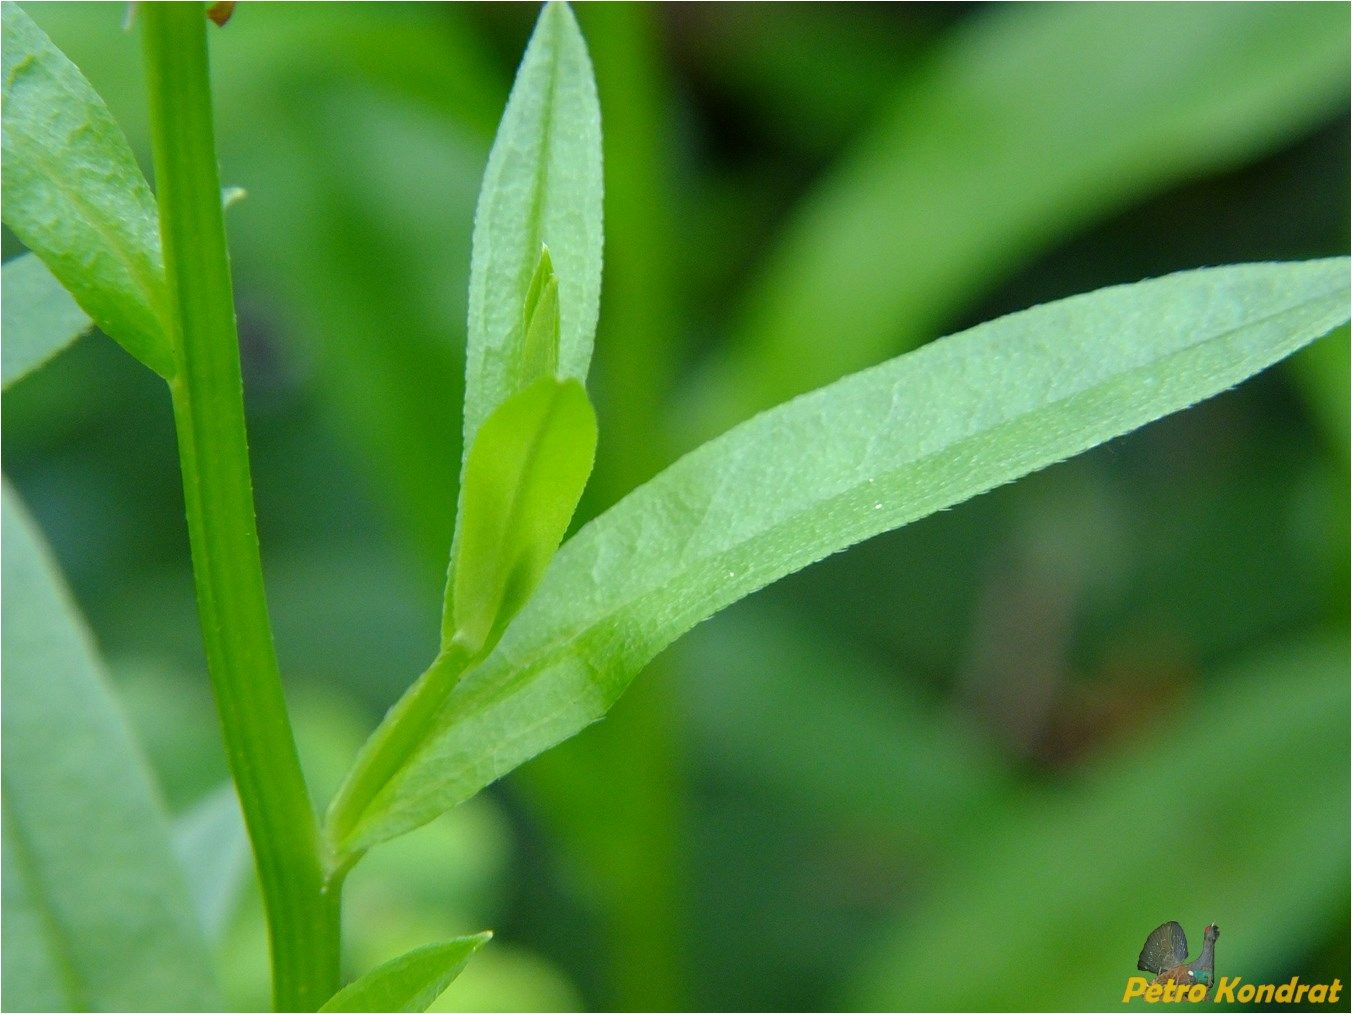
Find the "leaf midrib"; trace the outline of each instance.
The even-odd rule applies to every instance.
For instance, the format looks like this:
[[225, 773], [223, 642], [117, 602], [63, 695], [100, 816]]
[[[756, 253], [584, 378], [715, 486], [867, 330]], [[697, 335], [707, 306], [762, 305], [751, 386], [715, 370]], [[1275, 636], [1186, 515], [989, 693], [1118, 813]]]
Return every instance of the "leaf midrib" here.
[[[578, 644], [585, 641], [589, 633], [634, 610], [648, 600], [683, 582], [690, 574], [711, 561], [772, 538], [793, 525], [807, 512], [813, 513], [856, 494], [861, 485], [856, 484], [827, 498], [820, 500], [740, 542], [714, 553], [699, 557], [695, 563], [684, 566], [661, 584], [639, 592], [600, 614], [579, 622], [565, 633], [550, 636], [545, 645], [510, 665], [506, 679], [475, 686], [472, 672], [466, 673], [457, 689], [442, 707], [441, 714], [445, 715], [460, 703], [495, 697], [527, 681], [535, 674], [573, 653]], [[1109, 384], [1120, 382], [1138, 374], [1163, 367], [1206, 346], [1301, 310], [1335, 295], [1335, 290], [1329, 290], [1269, 313], [1251, 318], [1236, 326], [1210, 334], [1203, 339], [1050, 401], [1018, 411], [977, 433], [969, 434], [929, 452], [910, 459], [894, 471], [918, 468], [933, 460], [953, 453], [966, 445], [987, 439], [994, 433], [1056, 408]], [[507, 738], [507, 743], [520, 740], [536, 727], [547, 724], [565, 709], [557, 705], [538, 721]], [[690, 601], [680, 612], [680, 616], [698, 615], [706, 609], [707, 596]], [[385, 784], [377, 798], [386, 794], [408, 768], [407, 764]], [[411, 762], [436, 734], [424, 740], [410, 755]], [[996, 482], [963, 499], [969, 499], [1000, 484]], [[925, 515], [919, 514], [895, 527], [901, 527]], [[598, 524], [606, 515], [602, 515], [590, 524]], [[582, 662], [590, 668], [592, 663], [581, 657]], [[354, 833], [349, 840], [361, 837]]]
[[80, 972], [74, 954], [73, 941], [76, 935], [64, 923], [49, 898], [42, 869], [9, 800], [11, 791], [7, 780], [0, 778], [0, 810], [3, 814], [12, 857], [20, 875], [29, 889], [27, 893], [47, 933], [48, 949], [58, 973], [65, 997], [73, 1010], [92, 1011], [92, 988]]
[[[1331, 292], [1286, 307], [1279, 311], [1249, 320], [1243, 324], [1211, 335], [1202, 341], [1181, 348], [1162, 357], [1113, 375], [1107, 379], [1031, 408], [1019, 411], [978, 432], [961, 437], [925, 454], [909, 459], [895, 471], [916, 467], [990, 435], [994, 431], [1007, 427], [1076, 399], [1096, 389], [1170, 362], [1213, 342], [1222, 341], [1242, 331], [1259, 326], [1329, 297]], [[656, 593], [660, 593], [699, 566], [701, 562], [734, 552], [792, 523], [807, 511], [815, 512], [823, 505], [833, 503], [857, 490], [859, 486], [855, 485], [842, 492], [823, 499], [742, 541], [717, 553], [698, 557], [695, 563], [682, 567], [673, 578], [630, 598], [598, 618], [584, 623], [575, 628], [564, 638], [565, 647], [591, 628], [598, 626]], [[548, 649], [530, 657], [515, 667], [525, 669], [534, 668], [564, 652]], [[602, 521], [603, 513], [592, 525]]]
[[[537, 256], [544, 241], [544, 224], [548, 203], [548, 184], [554, 155], [556, 99], [562, 58], [561, 33], [554, 29], [551, 40], [552, 56], [548, 81], [543, 100], [540, 152], [527, 220], [529, 241], [525, 250], [527, 279], [532, 268], [532, 256]], [[517, 339], [513, 367], [520, 366], [526, 336], [523, 328]], [[560, 298], [560, 344], [563, 339], [562, 316], [563, 302]], [[516, 368], [509, 379], [509, 388], [517, 386]], [[546, 16], [557, 17], [551, 10]]]

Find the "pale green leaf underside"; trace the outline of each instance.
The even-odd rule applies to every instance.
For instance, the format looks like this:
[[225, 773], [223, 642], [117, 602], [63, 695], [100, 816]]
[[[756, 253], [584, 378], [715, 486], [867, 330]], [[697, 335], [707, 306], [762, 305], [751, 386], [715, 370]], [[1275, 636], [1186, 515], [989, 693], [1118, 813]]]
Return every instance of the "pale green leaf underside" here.
[[590, 61], [575, 19], [565, 3], [546, 4], [522, 61], [488, 161], [476, 213], [470, 276], [465, 414], [465, 448], [471, 447], [475, 432], [492, 410], [519, 387], [518, 378], [524, 357], [523, 308], [543, 244], [548, 246], [557, 278], [560, 322], [558, 376], [585, 380], [590, 360], [599, 304], [602, 254], [602, 180], [600, 114]]
[[16, 4], [4, 3], [0, 31], [3, 42], [3, 115], [0, 132], [3, 161], [3, 221], [45, 264], [101, 329], [161, 376], [171, 376], [176, 366], [170, 328], [166, 325], [168, 301], [154, 199], [121, 130], [88, 82]]
[[380, 966], [342, 989], [319, 1009], [324, 1012], [365, 1012], [369, 1011], [424, 1012], [461, 972], [473, 954], [491, 938], [491, 932], [484, 933], [419, 948]]
[[185, 879], [202, 932], [207, 940], [218, 944], [227, 929], [252, 870], [250, 843], [234, 785], [227, 782], [202, 799], [192, 808], [175, 819], [172, 829], [172, 845]]
[[592, 468], [597, 440], [597, 423], [589, 400], [580, 382], [543, 377], [501, 404], [480, 429], [466, 465], [455, 557], [443, 625], [443, 647], [456, 637], [471, 657], [492, 641], [529, 598], [562, 540]]
[[943, 42], [933, 58], [906, 78], [877, 123], [799, 206], [752, 286], [727, 355], [710, 368], [699, 389], [700, 434], [707, 437], [753, 413], [920, 344], [999, 277], [1052, 242], [1171, 183], [1237, 165], [1292, 139], [1347, 103], [1349, 9], [1339, 4], [1070, 4], [987, 5]]
[[93, 327], [92, 321], [38, 257], [29, 252], [5, 262], [1, 274], [3, 290], [0, 294], [0, 311], [2, 315], [0, 352], [4, 388], [8, 389], [12, 384], [44, 364]]
[[0, 958], [3, 963], [4, 1001], [7, 1010], [221, 1010], [209, 959], [171, 849], [167, 822], [143, 760], [102, 676], [89, 639], [34, 525], [18, 499], [6, 486], [3, 498], [3, 758], [5, 939]]
[[768, 411], [694, 451], [585, 527], [558, 552], [536, 593], [490, 656], [458, 685], [421, 748], [379, 795], [344, 843], [354, 851], [418, 826], [603, 715], [646, 661], [690, 627], [728, 604], [824, 556], [1051, 464], [1230, 387], [1348, 319], [1348, 265], [1342, 258], [1308, 263], [1244, 265], [1195, 271], [1061, 300], [972, 328]]

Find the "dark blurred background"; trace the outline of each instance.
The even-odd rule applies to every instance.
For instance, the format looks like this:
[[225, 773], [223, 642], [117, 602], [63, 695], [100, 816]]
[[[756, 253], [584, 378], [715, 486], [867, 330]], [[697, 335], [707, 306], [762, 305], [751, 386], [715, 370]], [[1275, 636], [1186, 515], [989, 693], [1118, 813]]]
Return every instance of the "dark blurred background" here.
[[[353, 972], [433, 939], [492, 927], [498, 934], [434, 1009], [1106, 1009], [1116, 1006], [1146, 934], [1164, 920], [1223, 926], [1217, 969], [1253, 981], [1349, 979], [1348, 342], [1346, 329], [1235, 390], [1062, 465], [824, 561], [707, 622], [661, 657], [604, 721], [431, 826], [375, 853], [351, 876], [346, 929]], [[1345, 254], [1349, 246], [1348, 6], [1298, 3], [1166, 5], [579, 4], [596, 68], [606, 137], [607, 265], [592, 387], [601, 414], [601, 459], [583, 511], [594, 515], [697, 442], [763, 407], [966, 325], [1052, 298], [1201, 265]], [[223, 180], [249, 193], [226, 213], [235, 268], [257, 503], [275, 632], [307, 766], [323, 803], [363, 737], [434, 653], [455, 498], [469, 245], [478, 178], [536, 8], [521, 4], [243, 4], [211, 41]], [[4, 398], [4, 466], [53, 542], [175, 812], [200, 820], [225, 779], [199, 643], [169, 404], [158, 380], [96, 334]], [[144, 159], [147, 144], [138, 39], [122, 30], [123, 4], [24, 4], [106, 99]], [[221, 967], [234, 1002], [261, 1010], [267, 996], [263, 922], [248, 887], [221, 932]]]

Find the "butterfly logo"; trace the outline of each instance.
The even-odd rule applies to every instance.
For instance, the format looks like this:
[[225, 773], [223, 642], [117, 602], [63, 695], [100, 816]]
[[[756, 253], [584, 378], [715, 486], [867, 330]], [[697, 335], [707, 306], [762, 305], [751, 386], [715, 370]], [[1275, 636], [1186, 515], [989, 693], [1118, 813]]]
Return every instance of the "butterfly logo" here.
[[1215, 943], [1219, 936], [1219, 927], [1213, 923], [1205, 928], [1202, 950], [1192, 962], [1187, 962], [1188, 944], [1184, 930], [1178, 922], [1171, 921], [1163, 924], [1150, 933], [1138, 959], [1138, 968], [1156, 975], [1152, 985], [1173, 983], [1184, 986], [1203, 985], [1208, 992], [1215, 982], [1214, 957]]

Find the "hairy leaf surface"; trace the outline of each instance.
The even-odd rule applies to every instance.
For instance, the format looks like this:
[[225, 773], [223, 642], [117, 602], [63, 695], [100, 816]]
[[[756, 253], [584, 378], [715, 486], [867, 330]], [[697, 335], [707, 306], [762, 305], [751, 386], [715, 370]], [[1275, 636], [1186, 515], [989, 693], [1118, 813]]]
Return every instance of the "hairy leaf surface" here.
[[471, 448], [476, 431], [496, 406], [521, 387], [526, 356], [523, 311], [543, 246], [547, 245], [557, 279], [560, 338], [557, 359], [558, 376], [586, 379], [598, 312], [602, 256], [602, 180], [600, 114], [590, 61], [575, 19], [565, 3], [546, 4], [525, 53], [488, 161], [476, 214], [470, 275], [464, 445]]
[[170, 377], [176, 368], [154, 198], [122, 131], [86, 79], [17, 5], [5, 2], [0, 30], [3, 53], [3, 119], [0, 130], [3, 159], [4, 222], [45, 264], [98, 326], [159, 375]]
[[1303, 263], [1243, 265], [1189, 272], [1091, 293], [1022, 311], [949, 337], [771, 410], [694, 451], [585, 527], [558, 552], [535, 595], [488, 658], [459, 683], [421, 746], [345, 837], [344, 848], [359, 849], [424, 823], [525, 761], [601, 717], [647, 661], [687, 629], [724, 606], [828, 554], [962, 501], [1222, 391], [1348, 320], [1348, 262], [1341, 258]]

